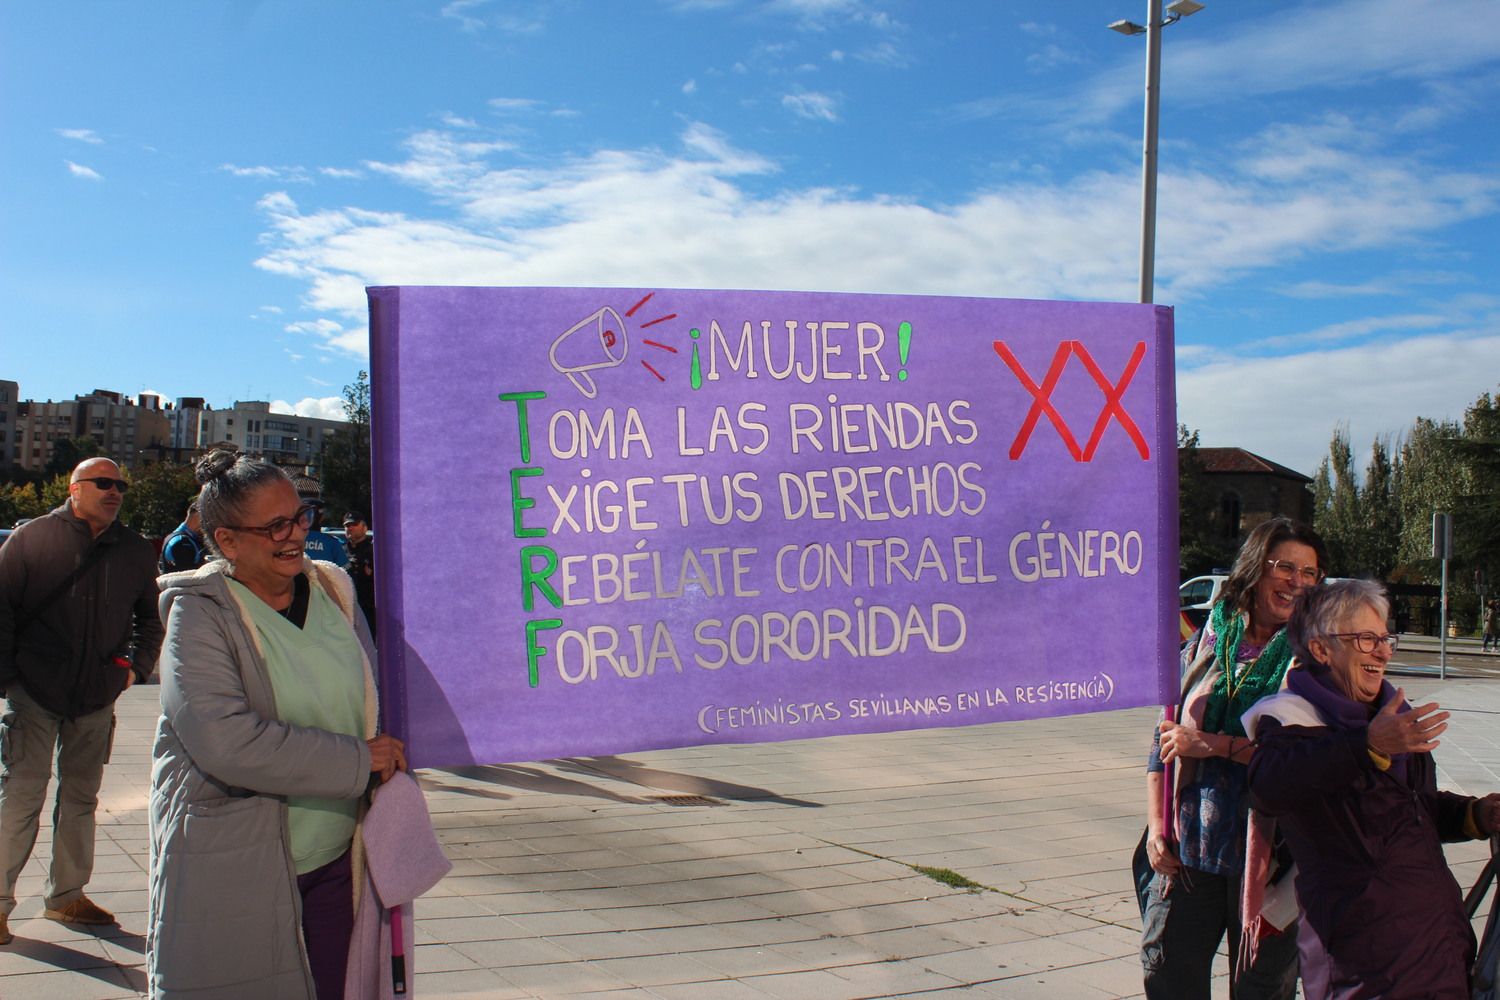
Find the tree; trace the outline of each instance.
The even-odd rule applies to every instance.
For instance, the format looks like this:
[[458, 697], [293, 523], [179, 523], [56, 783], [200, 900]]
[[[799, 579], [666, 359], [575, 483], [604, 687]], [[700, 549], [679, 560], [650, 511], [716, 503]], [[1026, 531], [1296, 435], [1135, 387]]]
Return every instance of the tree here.
[[1232, 546], [1216, 529], [1213, 519], [1214, 501], [1199, 450], [1199, 433], [1195, 430], [1191, 431], [1184, 425], [1178, 425], [1179, 569], [1184, 578], [1207, 573], [1215, 568], [1228, 565], [1234, 554]]
[[1359, 487], [1354, 473], [1348, 426], [1340, 423], [1335, 427], [1327, 456], [1321, 461], [1314, 482], [1314, 525], [1328, 548], [1330, 565], [1326, 568], [1331, 575], [1346, 576], [1367, 568], [1362, 566], [1363, 514]]
[[147, 537], [161, 537], [168, 533], [180, 523], [187, 505], [197, 494], [199, 488], [192, 466], [162, 461], [147, 467], [134, 476], [121, 509], [120, 518], [126, 524]]
[[1438, 562], [1431, 557], [1431, 522], [1434, 511], [1452, 511], [1456, 494], [1451, 443], [1459, 436], [1459, 427], [1451, 422], [1438, 423], [1419, 416], [1408, 431], [1401, 445], [1399, 467], [1400, 486], [1397, 501], [1402, 527], [1396, 562], [1406, 570], [1405, 575], [1425, 580], [1437, 578]]
[[1449, 442], [1449, 452], [1453, 460], [1454, 495], [1452, 501], [1454, 552], [1451, 562], [1456, 592], [1455, 613], [1469, 623], [1477, 623], [1479, 593], [1493, 594], [1496, 589], [1496, 575], [1500, 568], [1500, 398], [1485, 392], [1466, 410], [1461, 429]]
[[0, 486], [0, 527], [10, 527], [19, 519], [36, 517], [46, 513], [48, 509], [43, 502], [39, 485], [35, 483], [11, 483]]
[[69, 497], [70, 471], [56, 474], [50, 479], [41, 484], [40, 491], [43, 513], [50, 511], [62, 505]]
[[320, 475], [324, 500], [331, 518], [338, 519], [344, 512], [353, 511], [370, 517], [372, 495], [371, 480], [370, 388], [368, 372], [360, 370], [354, 383], [343, 387], [344, 411], [349, 427], [330, 434], [325, 440], [320, 466]]
[[103, 451], [100, 445], [91, 435], [82, 435], [68, 439], [63, 439], [53, 442], [51, 455], [45, 467], [47, 475], [68, 474], [84, 459], [101, 456]]
[[1386, 442], [1377, 436], [1372, 445], [1372, 451], [1363, 486], [1360, 491], [1360, 506], [1363, 512], [1365, 527], [1358, 548], [1360, 557], [1358, 563], [1377, 580], [1387, 580], [1396, 566], [1402, 527], [1398, 501], [1396, 471]]

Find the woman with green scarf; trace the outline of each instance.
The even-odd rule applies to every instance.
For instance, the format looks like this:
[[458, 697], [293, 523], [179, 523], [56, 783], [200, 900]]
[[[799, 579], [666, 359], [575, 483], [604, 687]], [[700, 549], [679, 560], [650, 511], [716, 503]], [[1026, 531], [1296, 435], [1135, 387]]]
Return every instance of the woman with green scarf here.
[[[1146, 996], [1152, 1000], [1208, 1000], [1215, 956], [1227, 931], [1230, 957], [1238, 953], [1241, 924], [1239, 908], [1249, 805], [1247, 765], [1255, 750], [1240, 721], [1249, 706], [1280, 689], [1292, 655], [1284, 630], [1297, 594], [1322, 580], [1327, 557], [1322, 539], [1308, 527], [1279, 516], [1257, 526], [1245, 541], [1205, 627], [1183, 647], [1184, 680], [1181, 720], [1162, 722], [1155, 733], [1147, 770], [1148, 812], [1147, 855], [1154, 873], [1146, 896], [1142, 950]], [[1232, 1000], [1293, 1000], [1298, 975], [1295, 926], [1261, 943], [1256, 962], [1236, 978], [1231, 960]], [[1179, 773], [1173, 785], [1175, 842], [1168, 839], [1164, 818], [1164, 765], [1175, 762]]]

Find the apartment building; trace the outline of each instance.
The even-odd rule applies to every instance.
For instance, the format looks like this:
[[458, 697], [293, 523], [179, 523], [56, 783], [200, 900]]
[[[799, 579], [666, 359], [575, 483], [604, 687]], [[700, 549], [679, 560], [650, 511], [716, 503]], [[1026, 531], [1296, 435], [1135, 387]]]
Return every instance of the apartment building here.
[[18, 382], [0, 380], [0, 467], [17, 466], [28, 471], [44, 471], [58, 441], [89, 435], [99, 444], [102, 453], [127, 470], [163, 461], [191, 462], [215, 445], [229, 444], [246, 453], [281, 465], [314, 471], [328, 435], [349, 425], [345, 421], [272, 413], [267, 401], [238, 401], [229, 409], [216, 410], [201, 397], [179, 397], [173, 405], [148, 392], [133, 400], [117, 392], [101, 389], [64, 401], [22, 400]]

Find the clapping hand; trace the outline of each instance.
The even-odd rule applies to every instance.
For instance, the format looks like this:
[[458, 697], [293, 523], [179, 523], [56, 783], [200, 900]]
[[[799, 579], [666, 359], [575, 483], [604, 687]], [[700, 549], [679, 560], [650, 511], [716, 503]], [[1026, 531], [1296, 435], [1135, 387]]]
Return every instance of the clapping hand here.
[[1371, 721], [1367, 731], [1367, 744], [1369, 748], [1387, 756], [1413, 752], [1429, 752], [1439, 745], [1438, 737], [1446, 730], [1449, 712], [1439, 710], [1439, 704], [1432, 702], [1416, 707], [1407, 712], [1398, 711], [1404, 700], [1404, 690], [1397, 689], [1394, 696]]

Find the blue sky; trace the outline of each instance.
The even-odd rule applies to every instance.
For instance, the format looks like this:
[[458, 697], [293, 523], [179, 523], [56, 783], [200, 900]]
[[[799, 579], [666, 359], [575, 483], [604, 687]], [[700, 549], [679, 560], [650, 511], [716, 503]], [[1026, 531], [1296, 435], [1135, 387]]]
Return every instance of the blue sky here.
[[[409, 283], [781, 288], [1134, 301], [1137, 289], [1144, 42], [1105, 29], [1117, 18], [1145, 20], [1145, 4], [1080, 0], [1060, 4], [895, 0], [471, 0], [390, 2], [63, 2], [0, 5], [0, 377], [20, 381], [23, 398], [65, 398], [97, 387], [210, 400], [269, 399], [307, 414], [338, 415], [338, 392], [365, 363], [365, 285]], [[1500, 301], [1495, 248], [1500, 197], [1500, 23], [1491, 0], [1217, 3], [1164, 31], [1156, 301], [1177, 307], [1179, 417], [1212, 445], [1239, 445], [1312, 474], [1336, 423], [1348, 422], [1362, 463], [1374, 435], [1399, 435], [1415, 416], [1456, 417], [1482, 392], [1500, 389]]]

